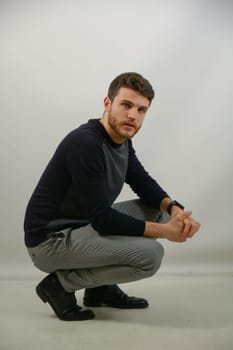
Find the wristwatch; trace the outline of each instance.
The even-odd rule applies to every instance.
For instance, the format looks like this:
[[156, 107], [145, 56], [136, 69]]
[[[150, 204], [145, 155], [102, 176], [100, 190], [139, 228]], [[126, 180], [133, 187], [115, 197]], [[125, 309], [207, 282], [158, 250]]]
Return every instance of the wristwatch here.
[[174, 200], [170, 202], [167, 207], [167, 212], [170, 216], [171, 214], [171, 210], [173, 206], [176, 206], [182, 209], [183, 211], [184, 207], [184, 206], [180, 204], [180, 203], [175, 200]]

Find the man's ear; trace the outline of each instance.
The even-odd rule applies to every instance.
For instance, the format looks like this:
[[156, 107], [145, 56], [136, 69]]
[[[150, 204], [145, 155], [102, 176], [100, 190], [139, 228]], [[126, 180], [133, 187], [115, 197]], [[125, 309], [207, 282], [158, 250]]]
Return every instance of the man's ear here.
[[108, 96], [104, 98], [104, 107], [105, 111], [108, 111], [109, 113], [111, 105], [111, 101], [109, 97]]

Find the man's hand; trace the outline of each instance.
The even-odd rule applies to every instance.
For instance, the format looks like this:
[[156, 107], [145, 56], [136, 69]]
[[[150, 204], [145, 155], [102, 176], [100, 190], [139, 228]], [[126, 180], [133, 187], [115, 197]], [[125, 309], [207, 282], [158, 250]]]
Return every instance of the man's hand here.
[[185, 242], [189, 238], [190, 238], [198, 231], [200, 227], [200, 223], [195, 220], [191, 217], [192, 213], [191, 211], [185, 211], [181, 210], [172, 212], [172, 215], [170, 219], [166, 224], [162, 224], [150, 222], [146, 222], [145, 230], [144, 235], [146, 237], [160, 238], [167, 239], [174, 242]]
[[191, 211], [182, 211], [178, 213], [180, 214], [173, 214], [167, 224], [164, 224], [162, 228], [161, 227], [162, 232], [161, 232], [163, 237], [171, 241], [178, 242], [184, 242], [189, 238], [190, 238], [198, 231], [200, 227], [200, 223], [195, 220], [191, 217], [192, 213]]

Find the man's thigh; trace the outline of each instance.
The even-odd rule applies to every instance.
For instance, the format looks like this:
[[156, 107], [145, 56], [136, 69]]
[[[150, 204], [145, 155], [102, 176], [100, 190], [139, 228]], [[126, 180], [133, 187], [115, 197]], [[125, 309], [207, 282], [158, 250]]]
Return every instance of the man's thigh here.
[[135, 237], [114, 235], [108, 236], [102, 236], [91, 227], [91, 224], [74, 230], [69, 229], [63, 230], [64, 236], [59, 235], [56, 239], [56, 235], [34, 248], [30, 248], [29, 252], [35, 265], [43, 271], [50, 272], [63, 269], [77, 269], [99, 267], [115, 265], [127, 265], [140, 266], [142, 264], [152, 264], [152, 260], [164, 253], [162, 247], [157, 241], [149, 238], [133, 236]]

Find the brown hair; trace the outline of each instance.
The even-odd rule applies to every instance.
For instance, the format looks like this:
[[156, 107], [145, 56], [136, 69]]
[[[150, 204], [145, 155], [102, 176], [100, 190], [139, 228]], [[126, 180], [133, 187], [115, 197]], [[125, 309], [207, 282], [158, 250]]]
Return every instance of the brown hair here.
[[138, 92], [142, 95], [148, 98], [150, 104], [154, 97], [154, 91], [149, 81], [139, 74], [134, 72], [126, 72], [128, 73], [123, 73], [116, 77], [110, 84], [108, 91], [108, 96], [112, 102], [121, 87], [123, 87], [128, 88]]

